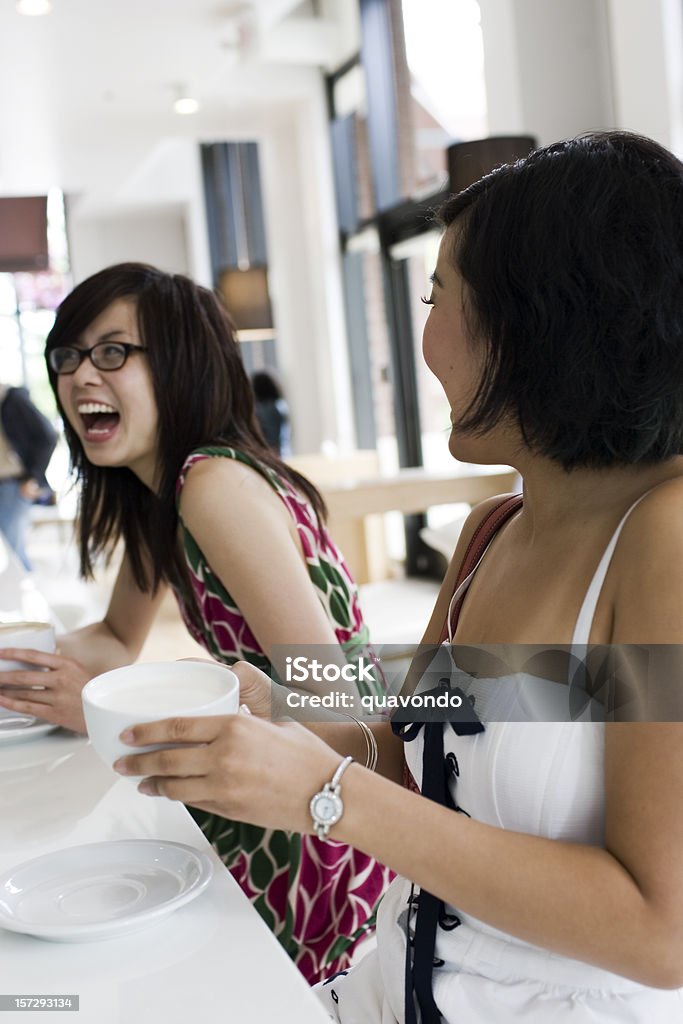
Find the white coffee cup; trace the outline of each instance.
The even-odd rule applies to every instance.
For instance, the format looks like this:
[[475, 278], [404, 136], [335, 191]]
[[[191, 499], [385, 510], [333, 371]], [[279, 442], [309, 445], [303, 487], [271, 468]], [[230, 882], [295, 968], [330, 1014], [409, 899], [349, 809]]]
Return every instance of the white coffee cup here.
[[[18, 648], [33, 649], [48, 653], [54, 653], [56, 648], [55, 630], [52, 624], [43, 622], [32, 622], [25, 621], [0, 624], [0, 649], [9, 648]], [[17, 660], [0, 659], [0, 671], [8, 671], [24, 669], [36, 669], [36, 666]]]
[[119, 738], [122, 732], [133, 725], [152, 722], [174, 717], [197, 717], [234, 714], [239, 709], [239, 680], [231, 670], [217, 663], [185, 661], [134, 664], [106, 672], [90, 680], [82, 690], [83, 709], [88, 734], [94, 748], [107, 765], [111, 766], [119, 757], [159, 749], [160, 745], [145, 747], [132, 747], [123, 743]]

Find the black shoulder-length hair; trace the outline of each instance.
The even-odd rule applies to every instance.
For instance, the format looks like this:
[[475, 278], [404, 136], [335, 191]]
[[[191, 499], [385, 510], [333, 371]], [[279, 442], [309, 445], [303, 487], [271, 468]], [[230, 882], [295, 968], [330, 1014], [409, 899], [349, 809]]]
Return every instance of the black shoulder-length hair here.
[[500, 167], [446, 202], [438, 214], [443, 225], [452, 228], [448, 254], [466, 284], [465, 315], [472, 343], [484, 346], [484, 367], [478, 389], [459, 423], [461, 429], [481, 434], [507, 416], [518, 424], [527, 447], [559, 462], [565, 469], [655, 463], [683, 452], [683, 164], [655, 141], [625, 132], [591, 133], [538, 150], [518, 162]]
[[60, 304], [45, 350], [76, 343], [84, 330], [116, 299], [129, 298], [135, 300], [140, 338], [146, 348], [158, 414], [157, 450], [161, 476], [158, 494], [152, 493], [129, 468], [94, 466], [86, 457], [77, 434], [70, 425], [59, 400], [56, 375], [48, 365], [50, 381], [62, 415], [73, 468], [81, 486], [78, 527], [81, 573], [92, 578], [95, 557], [101, 554], [110, 555], [117, 541], [123, 539], [136, 583], [145, 591], [156, 589], [160, 582], [178, 580], [176, 482], [183, 462], [194, 449], [209, 445], [233, 446], [281, 475], [309, 499], [320, 522], [326, 514], [323, 500], [313, 484], [285, 464], [267, 445], [254, 414], [254, 396], [234, 336], [230, 317], [214, 294], [182, 275], [171, 275], [143, 263], [124, 263], [104, 269], [79, 284]]

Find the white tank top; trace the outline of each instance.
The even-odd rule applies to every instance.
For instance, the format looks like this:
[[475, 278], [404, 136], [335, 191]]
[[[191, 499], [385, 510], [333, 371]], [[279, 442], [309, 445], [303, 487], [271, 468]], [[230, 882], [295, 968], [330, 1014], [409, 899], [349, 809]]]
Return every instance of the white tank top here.
[[[449, 787], [456, 806], [478, 821], [518, 832], [589, 845], [604, 846], [605, 812], [604, 759], [604, 723], [597, 721], [489, 721], [477, 695], [474, 706], [486, 729], [474, 735], [457, 735], [450, 725], [444, 725], [444, 752], [450, 774]], [[654, 1020], [677, 1021], [683, 998], [676, 992], [650, 990], [611, 972], [540, 949], [452, 907], [445, 908], [461, 922], [452, 930], [437, 929], [435, 955], [444, 965], [432, 974], [435, 997], [446, 1024], [466, 1019], [472, 1022], [574, 1020], [574, 1009], [581, 1020], [629, 1020], [639, 1024]], [[385, 994], [395, 1016], [386, 1020], [402, 1020], [406, 918], [411, 884], [397, 877], [381, 903], [378, 919], [378, 949]], [[622, 528], [644, 494], [625, 513], [606, 547], [587, 590], [573, 633], [572, 644], [579, 648], [587, 645], [598, 599]], [[424, 733], [422, 729], [414, 740], [405, 744], [406, 762], [416, 782], [421, 785]], [[453, 602], [465, 593], [473, 576], [471, 572], [454, 594]], [[491, 1008], [494, 1001], [507, 1003], [504, 1018]], [[505, 687], [508, 678], [494, 680]]]

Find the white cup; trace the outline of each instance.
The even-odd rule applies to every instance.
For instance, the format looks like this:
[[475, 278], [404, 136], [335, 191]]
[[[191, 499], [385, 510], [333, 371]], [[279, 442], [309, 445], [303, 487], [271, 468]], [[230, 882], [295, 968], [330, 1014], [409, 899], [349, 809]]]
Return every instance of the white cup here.
[[126, 729], [137, 724], [153, 722], [173, 717], [197, 717], [234, 714], [239, 709], [239, 680], [231, 670], [217, 663], [198, 661], [178, 661], [135, 664], [108, 671], [90, 680], [82, 690], [83, 709], [88, 734], [94, 749], [109, 767], [120, 757], [158, 749], [171, 744], [142, 747], [132, 747], [121, 742], [119, 736]]
[[[50, 623], [40, 622], [13, 622], [0, 624], [0, 649], [7, 648], [18, 648], [33, 649], [48, 653], [54, 653], [56, 648], [55, 629]], [[36, 666], [17, 660], [0, 659], [0, 671], [8, 671], [24, 669], [36, 669]]]

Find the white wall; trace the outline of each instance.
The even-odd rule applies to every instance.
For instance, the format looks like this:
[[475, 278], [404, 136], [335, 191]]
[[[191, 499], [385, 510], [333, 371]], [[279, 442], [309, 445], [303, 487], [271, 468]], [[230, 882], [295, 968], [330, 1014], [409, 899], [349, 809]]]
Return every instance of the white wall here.
[[188, 274], [202, 284], [211, 285], [211, 271], [198, 144], [192, 138], [169, 138], [157, 145], [119, 185], [114, 196], [108, 198], [106, 214], [97, 201], [67, 197], [67, 219], [73, 274], [78, 281], [104, 266], [124, 260], [137, 260], [150, 263], [170, 272]]
[[148, 157], [125, 182], [119, 190], [118, 197], [121, 202], [145, 203], [150, 209], [156, 205], [171, 208], [174, 204], [181, 209], [184, 223], [186, 252], [186, 269], [173, 268], [177, 272], [189, 273], [199, 284], [211, 286], [212, 280], [200, 155], [198, 142], [192, 137], [167, 138], [157, 146]]
[[591, 129], [610, 127], [614, 121], [609, 41], [604, 0], [480, 0], [484, 46], [490, 134], [529, 133], [536, 136], [541, 145]]
[[482, 13], [490, 134], [531, 132], [544, 144], [588, 130], [617, 127], [646, 134], [679, 153], [683, 148], [683, 5], [680, 0], [479, 0]]
[[77, 283], [106, 266], [120, 262], [131, 261], [146, 262], [172, 273], [189, 273], [188, 248], [185, 221], [182, 211], [174, 207], [169, 211], [144, 209], [133, 211], [119, 211], [115, 215], [83, 218], [69, 215], [70, 200], [67, 196], [67, 219], [73, 280]]
[[344, 448], [353, 445], [353, 424], [334, 194], [322, 78], [318, 72], [311, 70], [311, 88], [308, 100], [292, 106], [289, 119], [278, 116], [261, 139], [261, 163], [269, 264], [269, 272], [283, 381], [291, 409], [293, 446], [296, 452], [317, 452], [326, 439]]
[[683, 5], [680, 0], [607, 0], [612, 48], [612, 70], [615, 89], [617, 119], [621, 126], [650, 136], [683, 156]]

